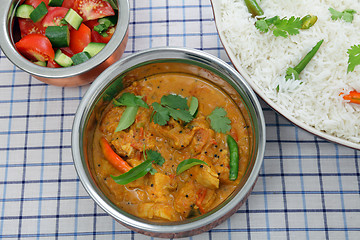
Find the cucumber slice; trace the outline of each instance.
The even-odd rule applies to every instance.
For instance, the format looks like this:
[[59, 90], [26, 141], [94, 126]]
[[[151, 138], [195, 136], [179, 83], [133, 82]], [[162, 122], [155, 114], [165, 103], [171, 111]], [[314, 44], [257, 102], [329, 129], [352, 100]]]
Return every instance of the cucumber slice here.
[[48, 12], [47, 8], [44, 2], [42, 2], [29, 14], [31, 15], [29, 15], [33, 22], [35, 23], [41, 20]]
[[82, 63], [85, 62], [91, 58], [90, 54], [87, 52], [81, 52], [76, 54], [71, 57], [72, 60], [74, 65], [77, 65]]
[[32, 62], [40, 66], [45, 67], [46, 67], [46, 62], [44, 61], [35, 61], [37, 62]]
[[23, 4], [19, 6], [16, 11], [16, 17], [23, 18], [30, 18], [30, 14], [34, 11], [34, 7], [30, 5], [24, 4]]
[[70, 33], [67, 25], [63, 26], [49, 26], [46, 28], [45, 35], [50, 41], [53, 47], [55, 48], [68, 47], [70, 42]]
[[70, 8], [64, 18], [66, 22], [70, 24], [74, 29], [78, 30], [80, 26], [83, 21], [83, 18], [75, 11], [71, 8]]
[[115, 26], [117, 24], [118, 18], [117, 14], [113, 15], [115, 16], [111, 16], [98, 19], [98, 21], [100, 24], [104, 24], [108, 27]]
[[55, 54], [55, 56], [54, 61], [60, 65], [60, 66], [64, 67], [68, 67], [72, 65], [73, 63], [72, 59], [65, 54], [59, 49], [58, 49]]
[[61, 7], [64, 0], [49, 0], [49, 1], [48, 5], [54, 7]]
[[102, 50], [106, 45], [105, 43], [90, 42], [84, 49], [83, 52], [88, 52], [92, 58], [94, 56]]
[[[104, 24], [100, 24], [96, 26], [94, 26], [94, 31], [98, 32], [101, 36], [106, 37], [109, 35], [105, 32], [108, 30], [108, 26], [107, 26]], [[109, 23], [108, 21], [107, 23]]]

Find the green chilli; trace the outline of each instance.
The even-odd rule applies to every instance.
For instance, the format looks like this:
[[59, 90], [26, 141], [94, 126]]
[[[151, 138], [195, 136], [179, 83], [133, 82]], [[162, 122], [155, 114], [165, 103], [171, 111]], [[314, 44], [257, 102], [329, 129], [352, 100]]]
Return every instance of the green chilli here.
[[237, 142], [236, 142], [232, 136], [228, 135], [227, 136], [227, 143], [229, 148], [230, 156], [230, 160], [229, 164], [230, 168], [229, 173], [229, 179], [232, 181], [236, 180], [238, 176], [239, 162], [239, 150]]
[[256, 0], [245, 0], [245, 3], [248, 9], [248, 10], [252, 15], [252, 17], [259, 16], [263, 15], [264, 13], [260, 6], [258, 4]]

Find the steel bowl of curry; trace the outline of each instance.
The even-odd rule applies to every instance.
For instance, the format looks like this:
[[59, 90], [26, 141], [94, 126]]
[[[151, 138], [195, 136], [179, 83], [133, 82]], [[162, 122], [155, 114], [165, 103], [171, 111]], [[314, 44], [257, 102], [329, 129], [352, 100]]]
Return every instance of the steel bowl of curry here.
[[265, 144], [265, 124], [261, 107], [254, 93], [241, 76], [225, 62], [209, 54], [197, 50], [169, 47], [145, 50], [130, 56], [114, 64], [102, 73], [93, 83], [81, 101], [74, 119], [72, 138], [72, 151], [75, 165], [79, 178], [89, 194], [100, 207], [122, 224], [131, 229], [150, 236], [171, 238], [191, 236], [211, 229], [233, 214], [246, 200], [256, 182], [263, 159]]

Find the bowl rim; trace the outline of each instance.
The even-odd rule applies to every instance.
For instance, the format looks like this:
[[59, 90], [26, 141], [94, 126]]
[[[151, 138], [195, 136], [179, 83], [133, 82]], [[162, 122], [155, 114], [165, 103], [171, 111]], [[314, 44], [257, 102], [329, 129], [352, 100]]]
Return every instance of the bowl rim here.
[[21, 0], [12, 0], [5, 3], [4, 7], [0, 8], [0, 47], [8, 59], [16, 66], [32, 75], [33, 75], [45, 78], [65, 78], [79, 75], [88, 71], [96, 67], [108, 59], [119, 46], [125, 40], [129, 25], [130, 19], [130, 6], [128, 0], [117, 0], [119, 12], [118, 16], [119, 16], [116, 28], [112, 38], [100, 52], [89, 60], [84, 63], [78, 65], [62, 68], [50, 68], [38, 66], [38, 65], [31, 62], [17, 52], [14, 45], [13, 46], [12, 36], [10, 36], [9, 27], [11, 27], [10, 21], [14, 20], [15, 17], [10, 14], [17, 7]]
[[[104, 71], [92, 84], [84, 96], [78, 107], [74, 119], [72, 131], [72, 153], [75, 167], [82, 184], [93, 200], [109, 214], [116, 219], [122, 222], [124, 225], [147, 232], [158, 233], [179, 233], [201, 228], [214, 222], [214, 220], [219, 219], [234, 209], [237, 204], [246, 197], [247, 193], [251, 191], [257, 179], [263, 161], [266, 141], [265, 122], [261, 106], [254, 92], [238, 72], [229, 65], [217, 57], [201, 51], [193, 49], [176, 47], [161, 47], [141, 51], [124, 58], [114, 64]], [[115, 77], [127, 70], [132, 60], [141, 58], [145, 56], [155, 59], [169, 59], [169, 55], [176, 56], [172, 58], [187, 57], [192, 59], [201, 60], [218, 66], [223, 70], [227, 71], [233, 78], [237, 79], [237, 81], [246, 92], [257, 114], [255, 121], [257, 122], [259, 130], [259, 137], [258, 148], [256, 152], [256, 157], [253, 168], [247, 180], [241, 190], [223, 207], [221, 211], [215, 211], [210, 215], [199, 220], [175, 225], [171, 224], [167, 225], [160, 225], [157, 223], [147, 223], [135, 219], [129, 214], [122, 214], [111, 209], [114, 205], [100, 197], [99, 193], [95, 188], [94, 182], [90, 180], [89, 176], [84, 167], [84, 161], [81, 151], [80, 141], [82, 134], [80, 130], [81, 126], [91, 109], [91, 105], [101, 93], [103, 89], [111, 83]], [[142, 63], [142, 60], [137, 63]]]
[[211, 4], [212, 6], [214, 19], [218, 34], [224, 48], [230, 60], [234, 67], [252, 88], [260, 98], [274, 110], [282, 116], [293, 124], [310, 133], [314, 135], [330, 142], [334, 143], [357, 150], [360, 150], [360, 144], [332, 135], [317, 129], [305, 123], [294, 117], [285, 109], [280, 105], [267, 97], [263, 90], [260, 89], [251, 78], [245, 71], [237, 59], [235, 55], [230, 49], [229, 45], [222, 31], [220, 20], [216, 20], [221, 18], [221, 3], [216, 0], [211, 0]]

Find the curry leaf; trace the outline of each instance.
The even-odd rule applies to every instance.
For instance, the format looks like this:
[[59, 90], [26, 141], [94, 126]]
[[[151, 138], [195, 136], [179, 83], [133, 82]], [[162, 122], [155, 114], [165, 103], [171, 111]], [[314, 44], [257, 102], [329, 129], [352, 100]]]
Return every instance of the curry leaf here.
[[124, 185], [129, 183], [133, 181], [146, 175], [152, 169], [152, 162], [151, 160], [147, 160], [145, 161], [133, 168], [129, 170], [129, 171], [118, 176], [112, 176], [111, 174], [111, 178], [118, 184]]
[[138, 106], [127, 106], [121, 117], [117, 127], [114, 132], [118, 132], [128, 128], [129, 127], [134, 123], [138, 109]]
[[198, 100], [196, 97], [192, 96], [191, 99], [190, 103], [189, 112], [192, 116], [195, 116], [197, 112], [198, 108], [199, 105]]
[[145, 161], [133, 168], [129, 170], [129, 171], [118, 176], [112, 176], [111, 174], [111, 178], [117, 183], [123, 185], [127, 184], [135, 180], [144, 176], [148, 173], [149, 173], [153, 175], [158, 171], [152, 167], [152, 163], [162, 166], [165, 161], [165, 160], [160, 153], [154, 150], [146, 150], [146, 157], [144, 153], [144, 157]]
[[196, 165], [202, 165], [200, 164], [208, 165], [207, 163], [201, 160], [197, 159], [187, 159], [179, 163], [178, 167], [177, 165], [176, 174], [178, 175], [192, 167]]

